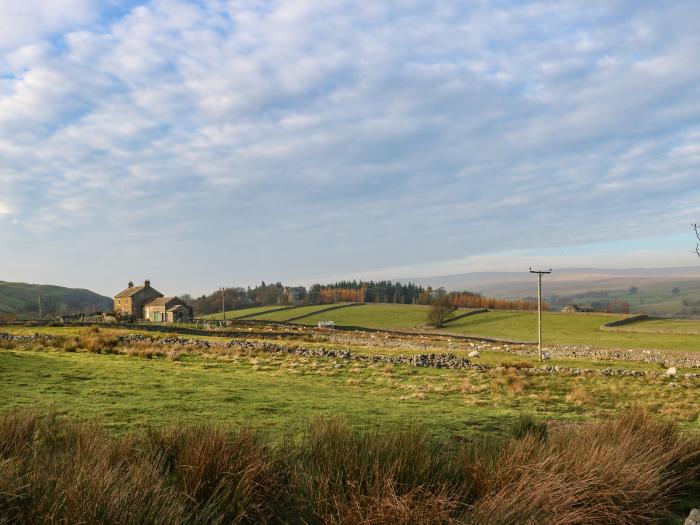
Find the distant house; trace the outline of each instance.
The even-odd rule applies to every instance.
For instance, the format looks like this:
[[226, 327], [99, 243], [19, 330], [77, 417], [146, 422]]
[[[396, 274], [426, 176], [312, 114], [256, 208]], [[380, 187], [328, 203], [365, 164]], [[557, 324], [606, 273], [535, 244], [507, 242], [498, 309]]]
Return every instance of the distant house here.
[[177, 297], [165, 297], [151, 286], [149, 280], [145, 280], [144, 286], [134, 286], [133, 282], [128, 282], [128, 288], [116, 295], [114, 299], [115, 312], [121, 316], [127, 316], [139, 320], [144, 320], [158, 322], [167, 322], [188, 321], [192, 319], [193, 313], [192, 308]]
[[289, 303], [298, 303], [303, 301], [306, 297], [307, 293], [306, 288], [302, 286], [296, 287], [286, 287], [285, 292], [286, 296]]
[[151, 287], [149, 279], [145, 281], [143, 286], [134, 286], [133, 282], [128, 282], [128, 288], [116, 295], [114, 301], [115, 312], [120, 315], [133, 317], [137, 319], [144, 319], [143, 310], [145, 305], [154, 299], [163, 297], [163, 294]]
[[575, 304], [571, 304], [566, 306], [562, 309], [562, 312], [567, 313], [592, 312], [594, 312], [594, 309], [592, 307], [588, 307]]

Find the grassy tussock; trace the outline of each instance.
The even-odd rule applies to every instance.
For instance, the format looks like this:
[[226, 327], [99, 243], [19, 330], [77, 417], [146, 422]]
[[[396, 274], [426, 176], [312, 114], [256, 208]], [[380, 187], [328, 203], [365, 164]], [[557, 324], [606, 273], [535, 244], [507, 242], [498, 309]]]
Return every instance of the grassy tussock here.
[[157, 344], [145, 341], [132, 344], [127, 346], [121, 345], [118, 335], [106, 333], [97, 327], [89, 327], [84, 329], [76, 336], [56, 336], [40, 340], [39, 344], [45, 347], [50, 347], [69, 352], [85, 351], [100, 354], [122, 354], [149, 359], [165, 357], [175, 361], [179, 360], [186, 350], [179, 346]]
[[0, 417], [0, 523], [83, 523], [204, 524], [245, 523], [370, 524], [616, 524], [659, 523], [677, 500], [700, 490], [700, 443], [679, 435], [674, 426], [640, 412], [627, 413], [619, 420], [549, 432], [541, 422], [521, 418], [513, 427], [511, 438], [465, 443], [427, 441], [419, 430], [358, 431], [337, 420], [316, 420], [301, 439], [273, 446], [260, 435], [249, 431], [232, 431], [210, 426], [152, 429], [142, 434], [115, 436], [92, 424], [76, 424], [21, 411]]

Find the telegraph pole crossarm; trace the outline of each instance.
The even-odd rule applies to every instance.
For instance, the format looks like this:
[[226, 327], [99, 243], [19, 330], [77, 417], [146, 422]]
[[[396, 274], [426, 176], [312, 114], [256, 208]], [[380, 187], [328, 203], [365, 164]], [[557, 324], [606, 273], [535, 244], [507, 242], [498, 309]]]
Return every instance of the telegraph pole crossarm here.
[[552, 269], [546, 270], [533, 270], [533, 268], [530, 268], [530, 273], [538, 275], [538, 342], [539, 358], [541, 362], [543, 359], [542, 336], [542, 276], [548, 274], [552, 274]]

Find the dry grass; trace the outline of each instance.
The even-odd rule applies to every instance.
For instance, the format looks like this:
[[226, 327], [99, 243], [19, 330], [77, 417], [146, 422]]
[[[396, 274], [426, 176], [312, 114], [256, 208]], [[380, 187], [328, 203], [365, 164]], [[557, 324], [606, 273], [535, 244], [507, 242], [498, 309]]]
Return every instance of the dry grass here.
[[700, 475], [700, 444], [680, 438], [673, 425], [655, 420], [645, 413], [631, 412], [614, 421], [559, 433], [543, 442], [531, 436], [509, 443], [499, 460], [482, 474], [481, 496], [473, 507], [472, 516], [478, 523], [617, 524], [658, 523], [679, 494], [697, 489]]
[[512, 395], [520, 395], [525, 391], [526, 383], [524, 376], [520, 375], [517, 368], [511, 367], [492, 371], [493, 378], [491, 379], [490, 386], [491, 392], [495, 394], [504, 393]]
[[356, 524], [614, 524], [659, 523], [677, 500], [700, 490], [700, 443], [679, 435], [674, 426], [642, 412], [629, 412], [617, 420], [584, 426], [568, 426], [550, 434], [540, 421], [520, 419], [507, 438], [475, 442], [429, 441], [420, 430], [357, 431], [336, 420], [316, 420], [303, 438], [273, 446], [255, 432], [226, 430], [215, 427], [178, 427], [116, 437], [93, 424], [76, 424], [21, 411], [0, 417], [0, 523], [169, 524], [241, 523]]
[[566, 397], [567, 401], [578, 405], [589, 404], [593, 403], [593, 398], [585, 387], [581, 385], [578, 385], [573, 387]]

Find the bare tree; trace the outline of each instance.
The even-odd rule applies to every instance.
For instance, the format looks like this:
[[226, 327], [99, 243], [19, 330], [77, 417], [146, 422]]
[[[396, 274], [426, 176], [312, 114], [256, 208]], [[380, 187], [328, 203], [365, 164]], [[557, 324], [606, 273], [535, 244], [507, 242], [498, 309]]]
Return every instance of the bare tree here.
[[448, 295], [442, 288], [433, 293], [428, 314], [428, 324], [436, 328], [442, 326], [447, 320], [455, 309], [455, 307], [450, 304]]
[[694, 252], [695, 253], [700, 257], [700, 225], [698, 224], [694, 224], [693, 226], [695, 234], [697, 239], [696, 246]]

